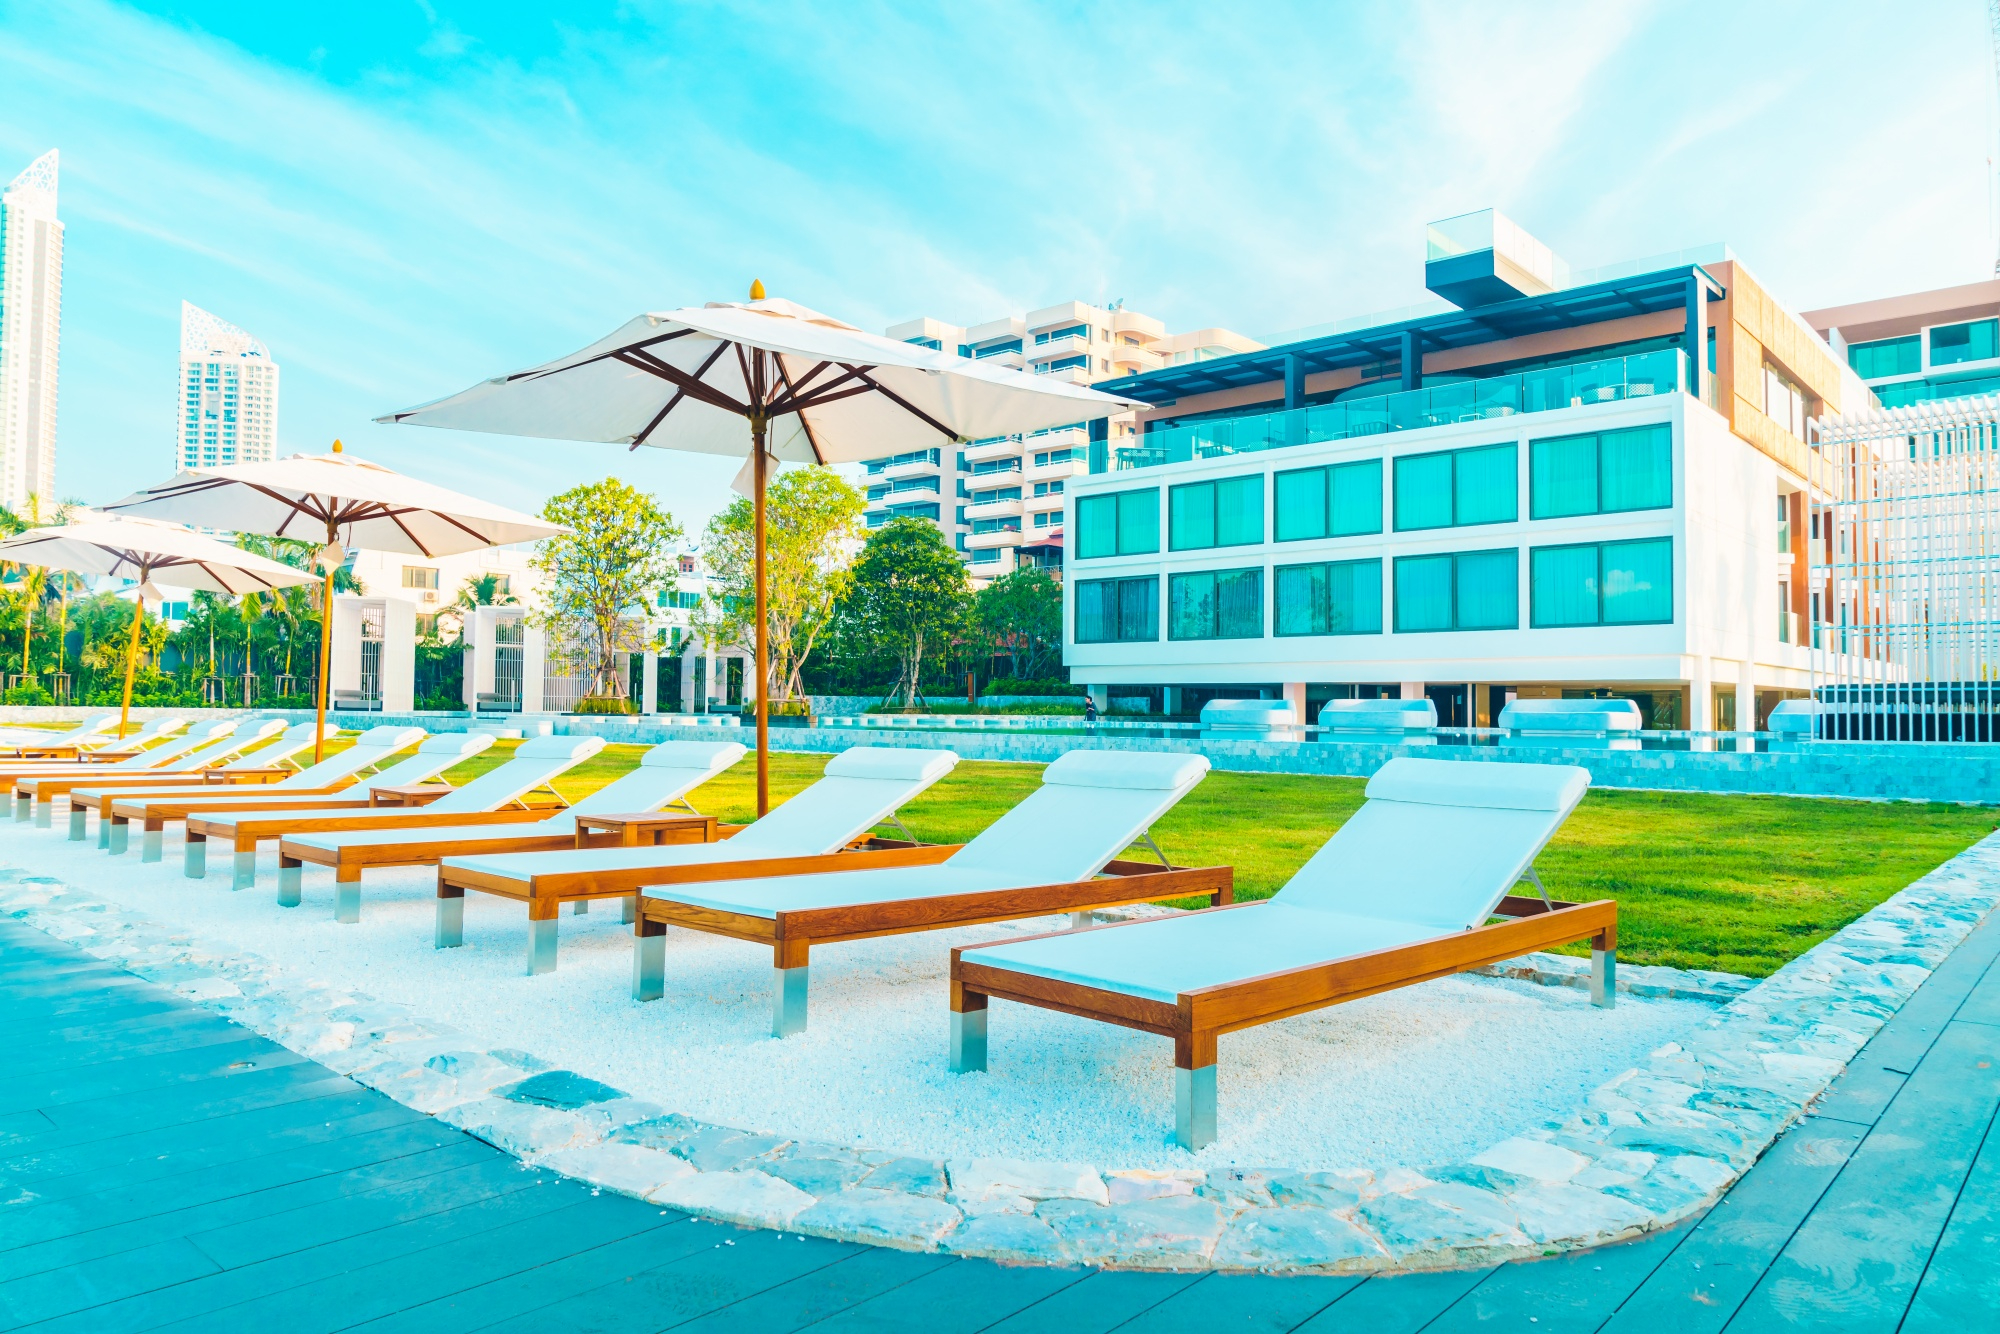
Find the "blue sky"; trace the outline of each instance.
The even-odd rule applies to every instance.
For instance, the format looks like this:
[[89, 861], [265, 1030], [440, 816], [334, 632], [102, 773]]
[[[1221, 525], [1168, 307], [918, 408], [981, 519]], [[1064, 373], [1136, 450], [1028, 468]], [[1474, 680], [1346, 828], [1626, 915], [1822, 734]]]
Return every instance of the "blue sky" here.
[[741, 296], [750, 280], [871, 329], [923, 313], [965, 323], [1070, 298], [1125, 301], [1178, 327], [1219, 324], [1259, 337], [1422, 299], [1422, 222], [1494, 204], [1582, 268], [1723, 239], [1795, 309], [1982, 279], [1993, 273], [1993, 54], [1979, 0], [1905, 4], [1415, 5], [653, 4], [538, 6], [438, 3], [112, 5], [0, 1], [0, 178], [58, 146], [67, 237], [58, 477], [65, 494], [105, 501], [170, 471], [179, 301], [188, 299], [261, 336], [284, 368], [281, 447], [318, 450], [337, 436], [366, 457], [532, 509], [554, 490], [613, 472], [656, 491], [692, 530], [728, 497], [729, 462], [374, 426], [369, 418], [571, 350], [640, 311]]

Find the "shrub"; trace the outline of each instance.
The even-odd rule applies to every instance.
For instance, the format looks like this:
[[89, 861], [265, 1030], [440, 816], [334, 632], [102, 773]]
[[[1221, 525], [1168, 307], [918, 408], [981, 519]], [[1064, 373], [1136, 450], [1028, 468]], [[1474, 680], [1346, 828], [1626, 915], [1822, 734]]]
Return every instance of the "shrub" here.
[[46, 689], [37, 684], [25, 684], [8, 689], [0, 697], [0, 701], [8, 705], [47, 705], [53, 702], [52, 697]]
[[1053, 679], [1033, 679], [998, 678], [988, 681], [981, 690], [981, 695], [1060, 696], [1075, 697], [1081, 693], [1077, 687], [1066, 681]]
[[631, 715], [637, 711], [631, 701], [622, 698], [605, 696], [606, 697], [589, 697], [576, 701], [571, 713], [578, 715], [613, 715], [620, 716]]

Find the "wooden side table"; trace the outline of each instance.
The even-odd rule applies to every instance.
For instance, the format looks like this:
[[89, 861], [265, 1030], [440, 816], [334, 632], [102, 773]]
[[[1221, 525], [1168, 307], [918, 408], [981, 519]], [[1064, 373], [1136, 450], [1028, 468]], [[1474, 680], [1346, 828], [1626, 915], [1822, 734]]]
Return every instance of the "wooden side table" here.
[[455, 789], [445, 784], [416, 784], [399, 786], [379, 786], [370, 788], [370, 806], [419, 807], [428, 805]]
[[583, 814], [575, 817], [576, 846], [580, 849], [604, 846], [607, 834], [619, 846], [630, 847], [709, 842], [717, 840], [717, 822], [715, 817], [682, 812]]
[[278, 765], [253, 768], [221, 769], [203, 771], [202, 781], [209, 785], [265, 784], [282, 781], [300, 771]]

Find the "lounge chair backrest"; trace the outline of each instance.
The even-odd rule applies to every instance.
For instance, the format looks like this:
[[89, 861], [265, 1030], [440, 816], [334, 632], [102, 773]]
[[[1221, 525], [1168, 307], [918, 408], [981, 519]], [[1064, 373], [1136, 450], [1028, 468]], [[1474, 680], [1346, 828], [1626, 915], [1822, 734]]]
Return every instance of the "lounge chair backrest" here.
[[299, 753], [313, 744], [316, 724], [310, 722], [295, 724], [287, 728], [281, 720], [273, 720], [276, 726], [264, 725], [258, 732], [258, 737], [266, 737], [275, 732], [282, 732], [277, 739], [221, 767], [226, 770], [270, 767]]
[[835, 851], [868, 832], [951, 771], [959, 759], [953, 751], [883, 747], [854, 747], [831, 759], [821, 778], [730, 839], [732, 856], [768, 858], [821, 855]]
[[454, 732], [433, 735], [422, 741], [415, 754], [385, 768], [365, 781], [367, 786], [395, 787], [427, 782], [460, 762], [489, 748], [496, 740], [491, 734]]
[[117, 749], [128, 749], [147, 746], [164, 736], [170, 736], [183, 730], [186, 726], [186, 720], [175, 716], [166, 716], [148, 721], [138, 730], [114, 743]]
[[947, 866], [1003, 873], [1022, 885], [1066, 883], [1090, 878], [1147, 831], [1154, 822], [1204, 779], [1209, 767], [1207, 757], [1194, 754], [1079, 749], [1063, 755], [1044, 770], [1042, 786], [946, 861]]
[[1474, 761], [1446, 761], [1398, 757], [1385, 764], [1368, 783], [1366, 802], [1273, 898], [1290, 906], [1428, 924], [1442, 931], [1480, 926], [1523, 876], [1589, 788], [1589, 772], [1579, 767]]
[[154, 769], [181, 766], [190, 752], [210, 741], [232, 736], [241, 720], [230, 719], [205, 724], [188, 729], [180, 735], [172, 736], [125, 760], [115, 762], [108, 768], [126, 770]]
[[286, 723], [281, 719], [261, 720], [249, 731], [232, 723], [229, 730], [200, 748], [181, 757], [172, 767], [192, 770], [206, 768], [232, 758], [254, 743], [284, 729]]
[[747, 752], [739, 743], [702, 743], [677, 741], [661, 743], [650, 748], [641, 758], [638, 768], [575, 803], [564, 815], [647, 812], [663, 808], [738, 762]]
[[606, 741], [596, 736], [554, 736], [534, 737], [522, 743], [511, 759], [432, 803], [428, 809], [435, 814], [475, 813], [501, 809], [604, 748]]
[[263, 790], [270, 792], [337, 786], [369, 766], [383, 763], [391, 755], [423, 740], [426, 733], [419, 727], [382, 726], [370, 729], [358, 736], [351, 746], [333, 754]]

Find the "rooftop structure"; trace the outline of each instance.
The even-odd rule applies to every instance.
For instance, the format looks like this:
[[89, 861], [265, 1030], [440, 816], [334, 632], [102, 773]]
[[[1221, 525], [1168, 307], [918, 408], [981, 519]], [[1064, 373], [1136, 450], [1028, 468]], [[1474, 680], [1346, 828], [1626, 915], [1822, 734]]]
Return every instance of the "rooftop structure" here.
[[275, 457], [280, 370], [264, 344], [245, 331], [185, 301], [182, 306], [176, 467], [182, 469], [269, 461]]
[[1841, 355], [1886, 408], [2000, 391], [2000, 278], [1971, 284], [1805, 312], [1804, 319]]
[[[937, 522], [979, 579], [995, 577], [1026, 563], [1061, 569], [1066, 479], [1082, 470], [1087, 430], [1080, 424], [978, 440], [956, 449], [933, 448], [867, 462], [868, 523], [872, 528], [902, 515]], [[1075, 301], [971, 326], [957, 326], [926, 317], [889, 327], [886, 336], [966, 357], [1084, 384], [1175, 366], [1187, 366], [1258, 348], [1255, 342], [1226, 329], [1201, 329], [1170, 335], [1161, 321], [1115, 305], [1106, 309]], [[1130, 419], [1111, 421], [1108, 430], [1119, 439], [1134, 430]]]
[[58, 153], [52, 149], [29, 165], [0, 192], [0, 504], [20, 515], [27, 511], [30, 496], [51, 508], [55, 500], [55, 466], [64, 227], [57, 215]]

